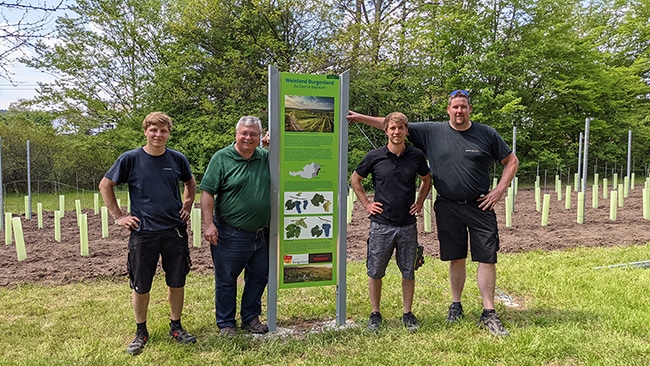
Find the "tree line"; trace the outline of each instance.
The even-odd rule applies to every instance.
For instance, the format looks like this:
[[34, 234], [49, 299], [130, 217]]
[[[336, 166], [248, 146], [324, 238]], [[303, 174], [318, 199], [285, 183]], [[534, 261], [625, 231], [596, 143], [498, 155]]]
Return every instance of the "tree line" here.
[[[473, 105], [472, 120], [491, 125], [511, 144], [513, 127], [517, 128], [517, 152], [523, 172], [544, 169], [576, 171], [580, 138], [586, 118], [591, 118], [589, 157], [601, 167], [625, 165], [628, 130], [632, 130], [635, 170], [650, 164], [650, 3], [638, 0], [552, 0], [489, 0], [435, 1], [343, 0], [225, 1], [203, 0], [77, 0], [56, 20], [51, 39], [43, 39], [33, 45], [31, 56], [20, 59], [26, 65], [59, 76], [55, 82], [40, 85], [38, 97], [15, 105], [1, 117], [4, 155], [8, 148], [7, 130], [33, 128], [43, 134], [45, 143], [58, 144], [54, 152], [42, 153], [43, 166], [56, 170], [52, 176], [70, 178], [73, 169], [91, 176], [104, 171], [121, 152], [144, 144], [140, 122], [149, 111], [161, 110], [173, 117], [175, 126], [168, 146], [186, 153], [199, 180], [213, 152], [234, 141], [234, 124], [241, 115], [254, 115], [267, 119], [267, 65], [289, 72], [323, 74], [350, 72], [350, 108], [367, 114], [384, 115], [393, 111], [403, 111], [411, 121], [446, 121], [446, 98], [453, 89], [469, 90]], [[386, 143], [383, 132], [357, 124], [350, 126], [349, 166], [351, 171], [370, 148]], [[115, 123], [118, 128], [95, 135], [85, 133], [104, 123]], [[57, 120], [57, 126], [49, 127], [42, 119]], [[93, 157], [87, 162], [78, 151], [86, 151]]]

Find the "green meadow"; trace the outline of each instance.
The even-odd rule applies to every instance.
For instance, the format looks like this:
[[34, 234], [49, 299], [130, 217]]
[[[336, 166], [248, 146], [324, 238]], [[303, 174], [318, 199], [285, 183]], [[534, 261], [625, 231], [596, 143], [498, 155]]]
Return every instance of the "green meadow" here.
[[183, 321], [185, 327], [199, 338], [197, 344], [188, 346], [175, 343], [168, 334], [166, 292], [163, 276], [154, 280], [148, 321], [150, 340], [142, 354], [133, 358], [123, 351], [133, 337], [134, 327], [127, 278], [113, 278], [56, 286], [32, 284], [0, 289], [0, 350], [0, 365], [383, 365], [646, 365], [650, 363], [649, 269], [631, 267], [594, 269], [599, 266], [650, 260], [650, 245], [609, 248], [578, 248], [565, 251], [501, 254], [499, 264], [498, 293], [503, 300], [497, 308], [511, 336], [497, 339], [476, 325], [481, 310], [479, 293], [475, 283], [476, 265], [468, 264], [468, 279], [463, 299], [465, 319], [450, 327], [444, 321], [450, 298], [446, 265], [435, 258], [427, 258], [425, 266], [418, 270], [414, 310], [422, 328], [411, 334], [401, 326], [401, 291], [399, 270], [391, 263], [384, 284], [381, 309], [385, 320], [379, 334], [366, 332], [365, 325], [369, 312], [365, 266], [362, 261], [348, 262], [347, 315], [349, 326], [314, 332], [308, 330], [335, 319], [335, 287], [278, 290], [278, 332], [260, 338], [243, 334], [231, 339], [219, 337], [214, 318], [213, 276], [189, 274]]

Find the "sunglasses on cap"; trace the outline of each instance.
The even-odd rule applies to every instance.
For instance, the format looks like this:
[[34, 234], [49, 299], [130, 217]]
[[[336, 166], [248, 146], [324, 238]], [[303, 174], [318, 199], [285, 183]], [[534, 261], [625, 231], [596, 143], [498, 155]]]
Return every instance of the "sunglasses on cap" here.
[[469, 94], [466, 90], [454, 90], [454, 91], [450, 93], [449, 100], [450, 103], [452, 101], [450, 100], [456, 97], [463, 97], [467, 99], [468, 104], [471, 104], [471, 102]]
[[459, 95], [459, 94], [468, 98], [470, 97], [468, 92], [464, 90], [454, 90], [454, 91], [450, 93], [450, 97], [453, 97]]

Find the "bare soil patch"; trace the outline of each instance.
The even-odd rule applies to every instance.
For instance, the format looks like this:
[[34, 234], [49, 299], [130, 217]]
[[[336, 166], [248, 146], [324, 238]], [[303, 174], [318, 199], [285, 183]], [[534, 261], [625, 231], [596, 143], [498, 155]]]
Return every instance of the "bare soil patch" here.
[[[62, 241], [54, 241], [54, 212], [44, 212], [43, 228], [39, 229], [35, 214], [30, 220], [22, 220], [27, 254], [26, 260], [18, 261], [15, 246], [0, 243], [0, 286], [9, 287], [27, 283], [61, 284], [95, 279], [126, 276], [126, 263], [128, 231], [111, 224], [108, 238], [101, 238], [101, 218], [90, 210], [83, 212], [88, 214], [89, 236], [89, 256], [80, 256], [79, 228], [73, 211], [67, 212], [62, 220]], [[604, 247], [630, 245], [642, 245], [650, 242], [650, 220], [643, 220], [641, 187], [637, 186], [625, 200], [624, 208], [619, 207], [616, 221], [610, 221], [609, 200], [602, 199], [602, 187], [598, 208], [592, 208], [591, 191], [587, 191], [585, 219], [583, 224], [577, 224], [576, 194], [573, 193], [571, 210], [565, 209], [565, 200], [557, 201], [557, 193], [551, 192], [549, 226], [541, 226], [542, 213], [536, 210], [533, 190], [527, 189], [518, 191], [511, 227], [505, 226], [505, 210], [503, 200], [496, 209], [500, 226], [501, 252], [508, 253], [536, 250], [558, 250], [574, 247]], [[347, 229], [347, 260], [365, 260], [367, 234], [369, 226], [369, 220], [359, 204], [355, 203], [352, 222]], [[213, 269], [207, 242], [203, 241], [202, 246], [198, 248], [191, 246], [192, 271], [196, 273], [212, 273]], [[419, 230], [419, 242], [425, 246], [425, 254], [438, 258], [438, 247], [435, 220], [433, 220], [431, 232], [425, 232], [421, 217], [418, 222]], [[189, 232], [191, 244], [194, 233]]]

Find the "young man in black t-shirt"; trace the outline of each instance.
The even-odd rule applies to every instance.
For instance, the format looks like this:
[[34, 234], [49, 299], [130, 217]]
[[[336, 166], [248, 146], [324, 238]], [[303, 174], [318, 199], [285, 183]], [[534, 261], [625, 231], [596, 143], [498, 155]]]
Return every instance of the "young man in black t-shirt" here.
[[[192, 174], [188, 160], [182, 153], [165, 147], [172, 127], [171, 118], [162, 112], [152, 112], [143, 120], [143, 128], [147, 141], [145, 146], [123, 153], [107, 172], [99, 184], [99, 188], [109, 213], [115, 220], [116, 224], [130, 231], [127, 266], [132, 294], [132, 301], [137, 329], [135, 338], [126, 349], [127, 353], [134, 355], [141, 353], [147, 343], [149, 335], [146, 324], [150, 292], [158, 261], [162, 257], [162, 266], [165, 273], [170, 309], [170, 335], [181, 344], [196, 343], [196, 338], [183, 328], [180, 321], [183, 307], [185, 281], [191, 265], [186, 227], [186, 222], [190, 217], [196, 192], [196, 181]], [[118, 205], [113, 187], [122, 183], [128, 184], [131, 203], [131, 212], [124, 213]], [[184, 183], [183, 197], [180, 196], [179, 181]]]
[[[420, 212], [431, 185], [431, 178], [424, 153], [420, 150], [405, 143], [408, 126], [408, 121], [405, 115], [397, 111], [385, 117], [383, 124], [388, 140], [387, 145], [369, 152], [356, 169], [351, 178], [351, 185], [364, 209], [370, 214], [370, 230], [368, 242], [367, 271], [369, 278], [369, 291], [372, 309], [368, 325], [368, 330], [377, 331], [382, 320], [380, 305], [382, 282], [389, 261], [394, 250], [397, 264], [402, 274], [403, 310], [402, 322], [411, 331], [418, 329], [419, 325], [411, 310], [415, 285], [415, 264], [417, 257], [417, 239], [416, 214]], [[375, 192], [373, 201], [369, 200], [362, 185], [362, 180], [371, 175]], [[419, 175], [421, 182], [416, 201], [416, 180]]]

